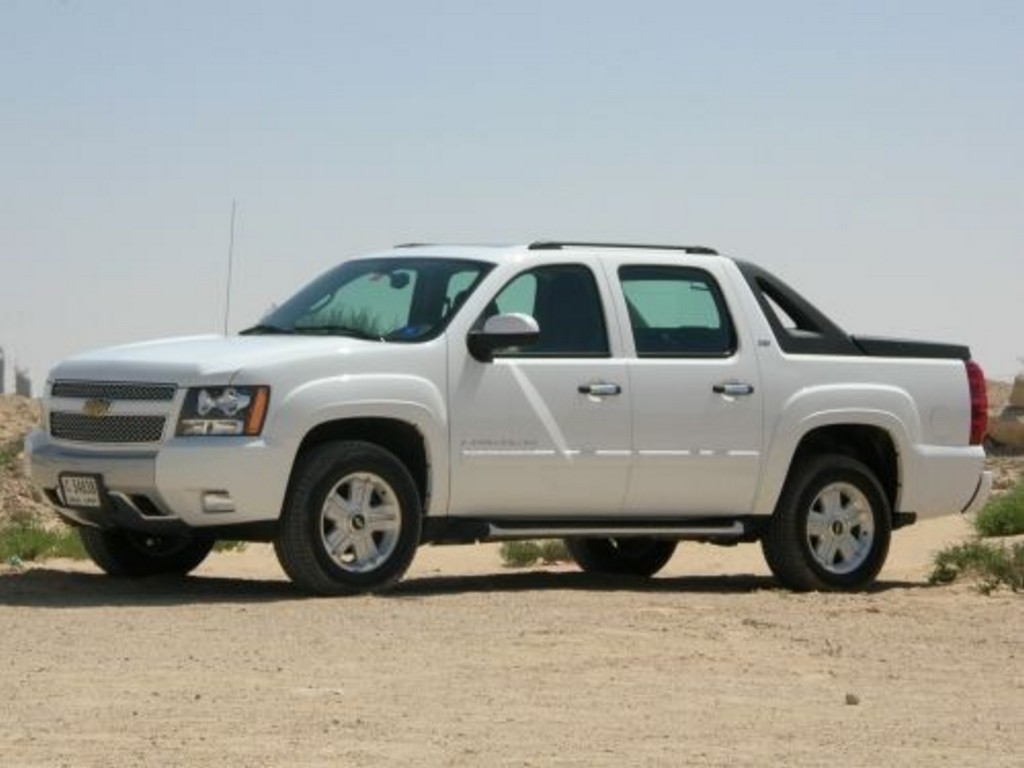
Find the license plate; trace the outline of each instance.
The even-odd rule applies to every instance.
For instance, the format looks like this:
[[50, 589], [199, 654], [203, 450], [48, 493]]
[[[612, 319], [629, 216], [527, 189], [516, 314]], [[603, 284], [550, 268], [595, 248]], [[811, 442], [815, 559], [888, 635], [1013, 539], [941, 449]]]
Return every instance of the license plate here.
[[98, 508], [102, 506], [99, 483], [97, 478], [93, 476], [73, 475], [62, 475], [60, 479], [62, 492], [66, 506], [71, 507]]

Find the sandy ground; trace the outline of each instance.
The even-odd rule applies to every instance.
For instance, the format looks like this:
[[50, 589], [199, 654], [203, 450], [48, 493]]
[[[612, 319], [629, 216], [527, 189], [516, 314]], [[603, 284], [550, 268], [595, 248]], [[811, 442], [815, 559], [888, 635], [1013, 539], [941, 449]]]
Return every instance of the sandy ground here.
[[592, 579], [565, 567], [516, 571], [502, 569], [495, 546], [424, 548], [404, 583], [389, 597], [308, 600], [293, 593], [267, 547], [215, 555], [187, 581], [123, 582], [100, 576], [86, 564], [57, 562], [0, 577], [0, 764], [15, 766], [495, 765], [1018, 766], [1024, 763], [1024, 598], [1006, 593], [985, 597], [965, 586], [933, 588], [925, 586], [930, 552], [967, 534], [966, 522], [951, 517], [900, 531], [877, 590], [859, 595], [792, 594], [774, 588], [755, 545], [726, 549], [684, 544], [666, 570], [652, 582]]

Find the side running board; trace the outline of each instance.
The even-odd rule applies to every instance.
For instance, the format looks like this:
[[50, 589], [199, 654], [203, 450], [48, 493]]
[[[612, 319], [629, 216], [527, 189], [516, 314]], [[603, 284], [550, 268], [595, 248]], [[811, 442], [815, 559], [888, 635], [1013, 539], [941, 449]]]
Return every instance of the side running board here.
[[488, 538], [494, 540], [505, 540], [529, 538], [561, 538], [584, 537], [616, 538], [635, 537], [660, 537], [676, 539], [718, 537], [742, 537], [746, 532], [744, 525], [737, 520], [727, 524], [710, 526], [706, 525], [685, 525], [676, 524], [635, 526], [623, 525], [605, 525], [601, 526], [564, 524], [558, 525], [530, 523], [515, 524], [488, 522]]
[[624, 521], [620, 519], [570, 519], [553, 520], [531, 519], [499, 519], [428, 517], [424, 522], [422, 541], [438, 544], [529, 539], [590, 537], [602, 538], [650, 537], [677, 540], [695, 540], [726, 544], [757, 540], [767, 518], [750, 517], [726, 518], [651, 519]]

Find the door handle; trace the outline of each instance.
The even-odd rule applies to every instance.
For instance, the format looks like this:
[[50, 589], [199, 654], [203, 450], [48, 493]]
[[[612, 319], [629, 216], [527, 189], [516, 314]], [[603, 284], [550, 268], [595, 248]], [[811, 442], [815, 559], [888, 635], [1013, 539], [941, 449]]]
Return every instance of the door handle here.
[[593, 383], [580, 384], [577, 391], [581, 394], [595, 396], [608, 396], [619, 395], [621, 392], [621, 388], [618, 384], [605, 382], [597, 382]]
[[730, 381], [714, 384], [712, 388], [714, 393], [730, 396], [745, 396], [753, 394], [755, 388], [751, 384], [740, 382]]

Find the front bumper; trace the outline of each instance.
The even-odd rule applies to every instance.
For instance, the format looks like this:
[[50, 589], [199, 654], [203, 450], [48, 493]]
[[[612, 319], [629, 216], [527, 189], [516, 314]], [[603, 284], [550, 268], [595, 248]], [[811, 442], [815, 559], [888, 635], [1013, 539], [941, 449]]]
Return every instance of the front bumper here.
[[[279, 517], [293, 457], [286, 448], [252, 438], [175, 438], [150, 449], [102, 449], [53, 441], [44, 431], [36, 430], [25, 439], [25, 460], [28, 476], [43, 490], [62, 516], [74, 523], [104, 527], [117, 527], [156, 532], [165, 532], [276, 521]], [[104, 503], [101, 509], [67, 508], [60, 492], [60, 476], [65, 473], [95, 475], [101, 479]]]

